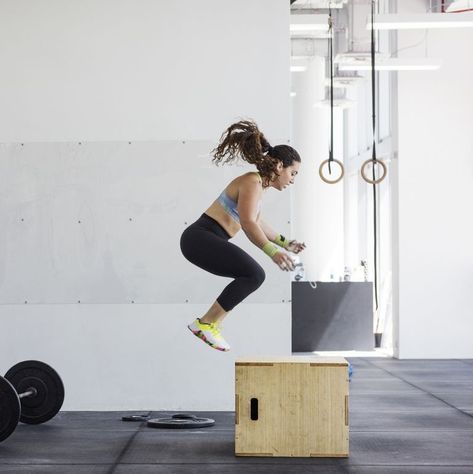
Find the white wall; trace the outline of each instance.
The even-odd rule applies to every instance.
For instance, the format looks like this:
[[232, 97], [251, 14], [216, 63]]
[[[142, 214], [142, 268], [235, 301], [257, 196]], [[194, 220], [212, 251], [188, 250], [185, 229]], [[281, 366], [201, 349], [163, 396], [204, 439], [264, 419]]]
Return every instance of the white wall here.
[[471, 291], [473, 287], [473, 220], [470, 215], [473, 201], [473, 143], [472, 124], [473, 96], [473, 29], [429, 30], [425, 43], [421, 42], [425, 31], [399, 32], [399, 48], [420, 44], [417, 48], [410, 48], [402, 52], [400, 56], [424, 57], [426, 50], [431, 58], [442, 58], [443, 64], [440, 70], [433, 72], [407, 72], [398, 74], [399, 126], [398, 192], [398, 228], [395, 237], [398, 241], [398, 288], [399, 338], [397, 355], [402, 358], [473, 358], [473, 313], [471, 301]]
[[237, 357], [290, 354], [291, 323], [286, 304], [240, 304], [225, 322], [225, 334], [233, 349], [227, 354], [209, 348], [190, 333], [186, 326], [196, 315], [204, 312], [208, 305], [187, 304], [145, 304], [61, 305], [49, 304], [39, 308], [35, 305], [2, 305], [1, 359], [3, 372], [18, 361], [33, 358], [52, 363], [64, 381], [66, 395], [63, 410], [234, 410], [234, 362]]
[[[289, 3], [285, 0], [214, 0], [169, 2], [164, 0], [116, 1], [3, 0], [0, 8], [0, 60], [4, 72], [0, 77], [0, 123], [2, 199], [1, 307], [0, 357], [3, 371], [17, 361], [32, 358], [52, 363], [63, 377], [67, 388], [64, 409], [233, 409], [233, 361], [242, 354], [290, 354], [289, 278], [241, 235], [235, 240], [260, 261], [269, 274], [263, 290], [233, 311], [224, 331], [234, 350], [227, 354], [211, 350], [191, 335], [185, 325], [205, 310], [226, 282], [198, 271], [178, 253], [178, 236], [205, 208], [231, 177], [244, 168], [212, 169], [207, 155], [227, 125], [243, 116], [255, 119], [273, 144], [289, 141]], [[274, 192], [263, 205], [264, 212], [282, 233], [289, 231], [289, 196]], [[207, 380], [209, 365], [216, 376], [216, 383]]]
[[289, 115], [289, 98], [286, 93], [289, 87], [289, 38], [288, 33], [289, 7], [284, 0], [206, 0], [200, 1], [128, 0], [2, 0], [0, 22], [2, 73], [0, 80], [0, 142], [45, 141], [64, 141], [214, 139], [223, 131], [221, 127], [239, 116], [254, 117], [271, 138], [288, 137]]
[[[302, 156], [302, 170], [293, 193], [293, 207], [294, 235], [299, 239], [306, 242], [307, 248], [301, 256], [306, 272], [307, 279], [311, 281], [331, 281], [331, 274], [336, 281], [343, 272], [343, 181], [331, 186], [320, 179], [318, 170], [321, 163], [329, 157], [330, 130], [330, 108], [315, 105], [325, 99], [325, 58], [315, 56], [308, 63], [308, 71], [301, 73], [292, 73], [292, 90], [297, 94], [292, 100], [293, 114], [293, 144]], [[334, 133], [334, 158], [343, 162], [343, 148], [340, 143], [342, 132], [342, 112], [337, 108], [334, 115], [335, 132]], [[339, 165], [333, 165], [331, 180], [339, 176]], [[328, 176], [328, 169], [326, 165], [323, 172]]]

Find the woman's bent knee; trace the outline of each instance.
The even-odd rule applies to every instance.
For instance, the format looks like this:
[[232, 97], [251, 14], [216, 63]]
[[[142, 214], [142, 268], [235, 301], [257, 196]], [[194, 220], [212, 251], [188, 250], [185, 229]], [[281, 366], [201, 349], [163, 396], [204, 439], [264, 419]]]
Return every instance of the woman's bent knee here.
[[254, 289], [253, 291], [260, 287], [263, 283], [265, 280], [266, 275], [264, 269], [261, 267], [257, 267], [251, 276], [251, 279], [252, 285]]

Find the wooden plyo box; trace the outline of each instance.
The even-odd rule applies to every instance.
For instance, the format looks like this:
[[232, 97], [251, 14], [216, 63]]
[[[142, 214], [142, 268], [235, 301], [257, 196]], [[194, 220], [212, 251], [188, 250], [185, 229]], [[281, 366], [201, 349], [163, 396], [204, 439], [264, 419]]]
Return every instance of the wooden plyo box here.
[[290, 357], [237, 359], [235, 363], [235, 456], [334, 457], [349, 457], [348, 393], [348, 363], [344, 358], [336, 357], [294, 356]]

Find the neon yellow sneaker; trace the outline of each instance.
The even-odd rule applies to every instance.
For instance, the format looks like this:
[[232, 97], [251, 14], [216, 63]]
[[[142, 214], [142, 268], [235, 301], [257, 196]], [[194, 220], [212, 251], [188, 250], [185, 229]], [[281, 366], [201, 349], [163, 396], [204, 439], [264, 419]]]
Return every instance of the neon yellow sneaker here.
[[198, 337], [215, 349], [222, 351], [230, 351], [230, 346], [224, 339], [221, 334], [218, 325], [214, 323], [202, 323], [198, 317], [194, 322], [188, 325], [189, 330], [196, 336]]

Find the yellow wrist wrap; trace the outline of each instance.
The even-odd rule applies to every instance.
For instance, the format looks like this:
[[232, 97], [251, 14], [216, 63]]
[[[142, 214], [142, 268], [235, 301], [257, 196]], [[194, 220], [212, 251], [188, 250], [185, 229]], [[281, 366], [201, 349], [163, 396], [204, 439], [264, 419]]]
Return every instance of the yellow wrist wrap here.
[[280, 234], [275, 238], [274, 243], [275, 243], [281, 247], [286, 248], [287, 248], [289, 244], [289, 240], [281, 234]]
[[277, 246], [270, 242], [267, 242], [262, 248], [263, 252], [269, 256], [271, 259], [279, 250]]

